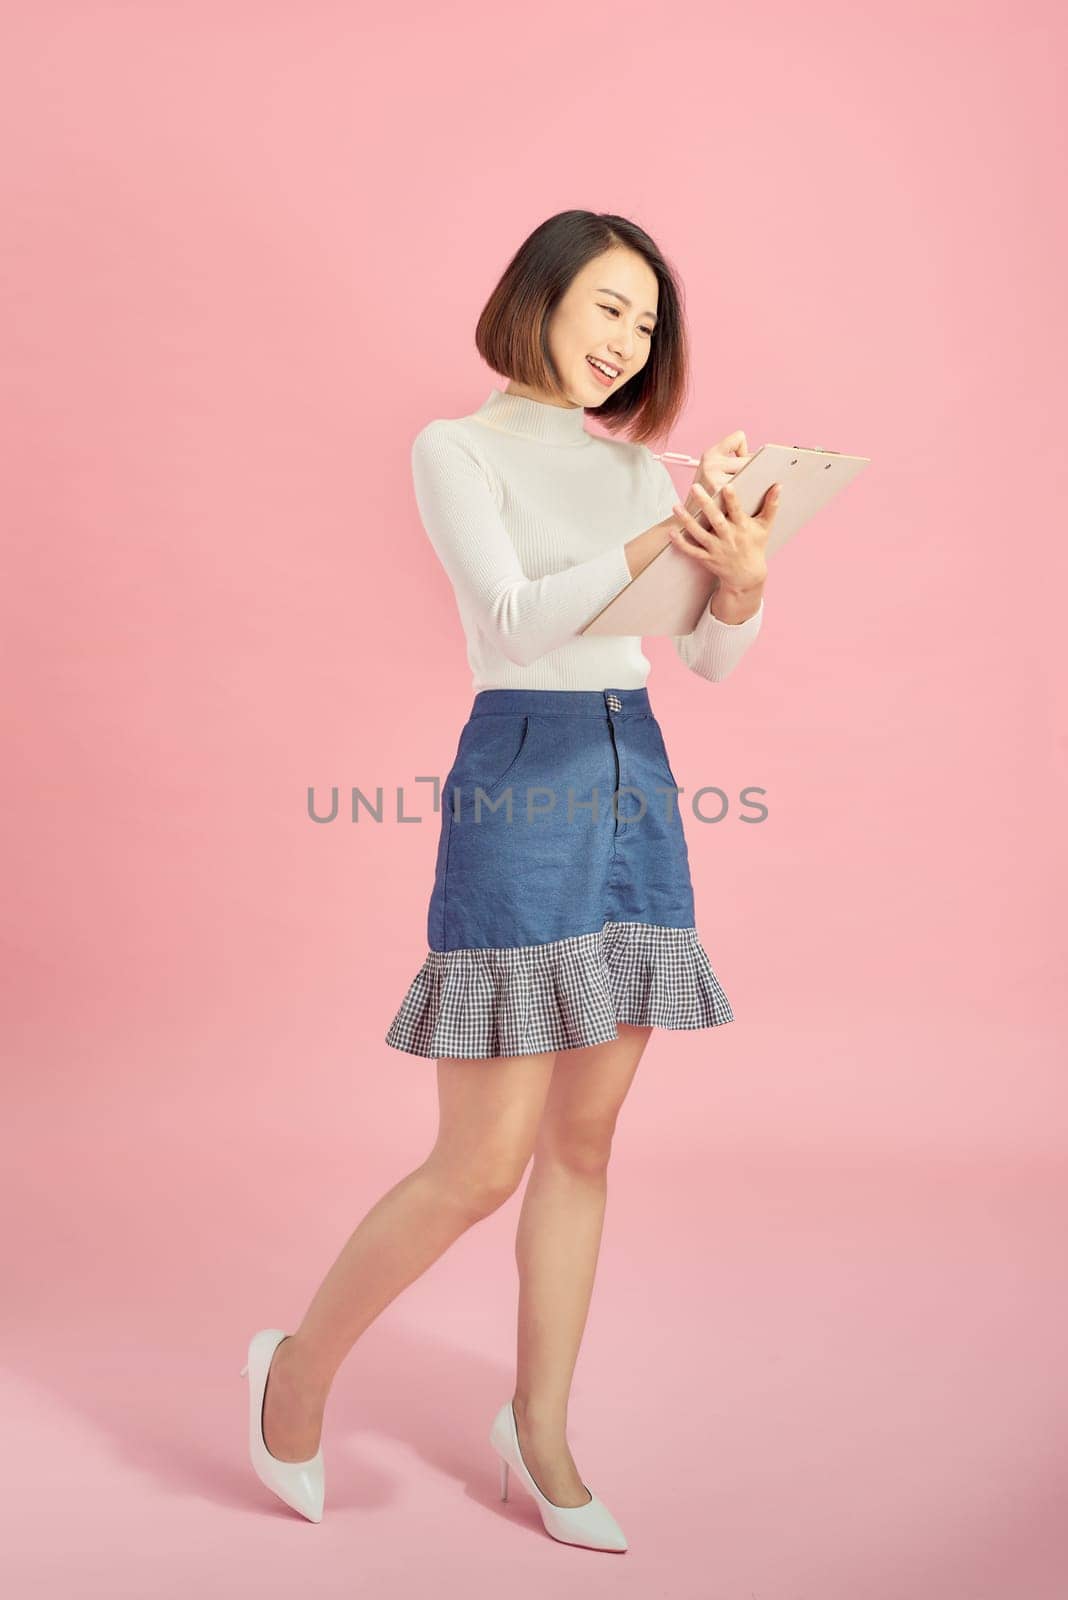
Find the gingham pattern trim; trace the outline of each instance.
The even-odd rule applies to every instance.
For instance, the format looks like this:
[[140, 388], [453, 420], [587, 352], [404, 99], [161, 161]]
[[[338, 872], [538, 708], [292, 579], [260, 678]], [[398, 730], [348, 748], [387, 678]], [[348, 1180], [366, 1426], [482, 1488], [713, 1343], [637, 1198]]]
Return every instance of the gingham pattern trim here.
[[694, 929], [608, 920], [600, 931], [524, 947], [429, 951], [385, 1037], [386, 1044], [413, 1055], [438, 1058], [493, 1058], [578, 1048], [618, 1038], [617, 1022], [671, 1029], [699, 1029], [733, 1022], [733, 1012]]

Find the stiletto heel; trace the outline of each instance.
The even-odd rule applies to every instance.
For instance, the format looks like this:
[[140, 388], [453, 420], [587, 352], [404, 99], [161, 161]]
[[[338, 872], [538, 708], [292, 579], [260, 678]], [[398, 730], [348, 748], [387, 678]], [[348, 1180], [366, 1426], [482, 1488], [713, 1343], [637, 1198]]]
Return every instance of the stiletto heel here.
[[241, 1376], [249, 1375], [249, 1451], [252, 1465], [261, 1481], [286, 1504], [314, 1523], [322, 1520], [324, 1500], [324, 1467], [322, 1447], [310, 1459], [293, 1462], [282, 1461], [270, 1454], [263, 1436], [262, 1422], [264, 1398], [273, 1357], [278, 1345], [288, 1336], [281, 1329], [264, 1329], [253, 1335], [249, 1345], [247, 1364], [241, 1369]]
[[512, 1467], [534, 1498], [546, 1531], [559, 1541], [588, 1548], [625, 1552], [629, 1546], [622, 1530], [606, 1506], [586, 1487], [591, 1499], [586, 1504], [576, 1507], [560, 1507], [548, 1500], [536, 1484], [523, 1459], [511, 1400], [502, 1405], [491, 1427], [489, 1439], [501, 1462], [501, 1499], [507, 1499], [508, 1467]]

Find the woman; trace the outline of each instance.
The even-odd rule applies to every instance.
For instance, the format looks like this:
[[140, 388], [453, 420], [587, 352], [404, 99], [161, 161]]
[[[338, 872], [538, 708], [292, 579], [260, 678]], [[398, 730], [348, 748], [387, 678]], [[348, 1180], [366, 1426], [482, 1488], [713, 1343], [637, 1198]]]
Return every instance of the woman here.
[[[748, 458], [740, 432], [704, 453], [686, 507], [644, 440], [668, 431], [682, 404], [688, 365], [679, 289], [656, 245], [637, 225], [617, 216], [569, 210], [545, 221], [519, 249], [481, 315], [475, 341], [487, 365], [510, 380], [469, 417], [431, 421], [413, 442], [415, 494], [425, 528], [454, 586], [473, 673], [474, 703], [446, 783], [425, 959], [385, 1037], [393, 1048], [437, 1060], [440, 1131], [426, 1161], [377, 1201], [346, 1244], [292, 1335], [264, 1328], [249, 1343], [250, 1451], [259, 1477], [288, 1504], [318, 1522], [323, 1508], [322, 1417], [331, 1382], [352, 1345], [373, 1319], [462, 1233], [513, 1194], [534, 1155], [518, 1226], [519, 1309], [516, 1388], [491, 1425], [505, 1499], [509, 1465], [534, 1497], [548, 1532], [565, 1542], [606, 1550], [628, 1548], [619, 1523], [583, 1483], [565, 1440], [569, 1391], [590, 1300], [605, 1207], [607, 1165], [615, 1122], [653, 1028], [713, 1028], [733, 1017], [696, 933], [687, 851], [667, 752], [645, 688], [650, 665], [638, 637], [582, 636], [581, 630], [671, 539], [718, 581], [694, 633], [674, 640], [682, 661], [709, 682], [724, 679], [755, 639], [762, 621], [766, 541], [778, 496], [775, 485], [754, 518], [741, 513], [725, 485]], [[630, 439], [594, 437], [583, 426], [587, 408], [615, 432], [628, 427]], [[708, 492], [723, 488], [728, 514], [711, 505]]]

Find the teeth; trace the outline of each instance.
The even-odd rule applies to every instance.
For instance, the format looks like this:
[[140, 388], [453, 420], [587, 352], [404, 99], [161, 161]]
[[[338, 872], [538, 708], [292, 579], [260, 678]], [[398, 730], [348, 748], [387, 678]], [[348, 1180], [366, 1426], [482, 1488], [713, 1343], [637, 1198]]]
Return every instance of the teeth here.
[[595, 358], [587, 358], [590, 362], [607, 375], [613, 378], [617, 375], [617, 369], [607, 367], [606, 365]]

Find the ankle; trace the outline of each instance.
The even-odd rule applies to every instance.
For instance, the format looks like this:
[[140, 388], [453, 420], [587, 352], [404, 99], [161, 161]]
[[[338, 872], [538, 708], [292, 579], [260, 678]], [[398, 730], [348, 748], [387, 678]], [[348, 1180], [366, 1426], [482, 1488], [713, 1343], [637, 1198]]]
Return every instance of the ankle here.
[[314, 1355], [296, 1335], [290, 1335], [279, 1344], [272, 1367], [272, 1376], [277, 1372], [282, 1382], [290, 1389], [297, 1392], [311, 1403], [325, 1404], [332, 1379], [323, 1375], [321, 1367], [317, 1368]]
[[513, 1396], [512, 1406], [516, 1421], [528, 1438], [544, 1443], [564, 1441], [566, 1435], [566, 1413], [561, 1413], [559, 1406], [549, 1406], [526, 1397]]

